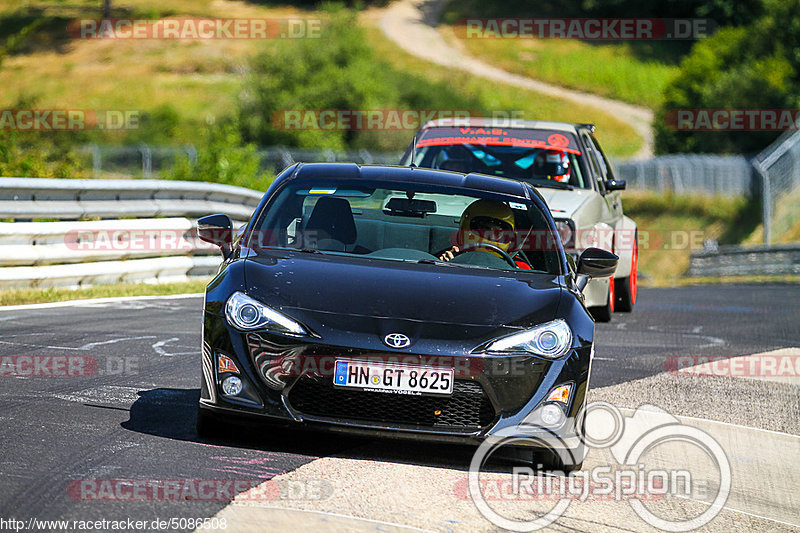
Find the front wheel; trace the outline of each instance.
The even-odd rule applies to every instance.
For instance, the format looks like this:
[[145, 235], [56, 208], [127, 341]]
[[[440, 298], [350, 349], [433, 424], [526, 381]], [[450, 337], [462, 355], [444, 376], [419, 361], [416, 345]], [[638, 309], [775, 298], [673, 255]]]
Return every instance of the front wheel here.
[[612, 276], [609, 280], [609, 285], [606, 304], [604, 306], [594, 307], [590, 307], [589, 310], [592, 316], [596, 322], [609, 322], [615, 309], [615, 304], [616, 300], [615, 295], [615, 281]]
[[616, 311], [627, 312], [631, 312], [636, 301], [638, 281], [638, 234], [634, 241], [634, 246], [632, 252], [631, 268], [629, 277], [619, 279], [615, 282], [618, 286], [616, 292]]

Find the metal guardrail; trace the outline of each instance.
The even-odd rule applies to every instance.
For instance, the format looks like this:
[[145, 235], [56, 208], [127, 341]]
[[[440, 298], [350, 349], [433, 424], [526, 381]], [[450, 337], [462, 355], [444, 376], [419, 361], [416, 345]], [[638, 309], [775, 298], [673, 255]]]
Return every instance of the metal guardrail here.
[[194, 218], [217, 212], [227, 213], [237, 222], [248, 220], [263, 194], [252, 190], [212, 183], [159, 180], [88, 180], [21, 178], [0, 178], [0, 217], [16, 221], [0, 223], [0, 288], [70, 286], [127, 281], [175, 281], [212, 274], [220, 263], [219, 251], [213, 246], [198, 240]]
[[0, 216], [4, 218], [19, 219], [45, 218], [67, 220], [75, 220], [83, 218], [98, 218], [185, 216], [195, 217], [214, 212], [227, 212], [233, 219], [247, 220], [263, 194], [247, 189], [214, 183], [162, 180], [123, 180], [0, 178]]
[[751, 247], [735, 246], [721, 246], [713, 250], [706, 250], [691, 254], [689, 272], [689, 277], [706, 277], [752, 275], [800, 275], [800, 243], [779, 246], [755, 246]]

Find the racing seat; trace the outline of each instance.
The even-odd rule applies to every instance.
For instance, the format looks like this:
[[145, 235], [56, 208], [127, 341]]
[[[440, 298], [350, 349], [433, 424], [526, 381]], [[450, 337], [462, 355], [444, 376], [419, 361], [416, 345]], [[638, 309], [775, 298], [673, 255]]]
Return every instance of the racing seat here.
[[326, 197], [319, 198], [306, 224], [304, 229], [308, 243], [312, 245], [316, 243], [316, 248], [321, 250], [336, 251], [347, 251], [347, 247], [355, 244], [357, 232], [350, 204], [346, 198]]

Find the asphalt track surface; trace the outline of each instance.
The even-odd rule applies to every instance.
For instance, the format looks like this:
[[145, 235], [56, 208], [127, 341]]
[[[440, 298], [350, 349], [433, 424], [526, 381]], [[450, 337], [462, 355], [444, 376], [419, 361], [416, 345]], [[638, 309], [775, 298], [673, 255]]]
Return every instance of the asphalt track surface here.
[[[203, 501], [161, 498], [154, 501], [96, 500], [76, 489], [82, 480], [186, 480], [261, 481], [290, 472], [323, 456], [348, 457], [348, 451], [370, 445], [363, 439], [272, 432], [260, 427], [221, 442], [198, 439], [194, 427], [198, 391], [201, 297], [168, 297], [148, 299], [0, 309], [0, 356], [87, 356], [98, 362], [94, 375], [71, 377], [0, 377], [0, 487], [0, 519], [84, 520], [143, 520], [212, 517], [229, 503], [228, 493]], [[592, 388], [618, 385], [663, 373], [666, 358], [675, 355], [743, 355], [800, 345], [797, 318], [800, 314], [800, 284], [703, 286], [669, 289], [642, 289], [633, 314], [615, 314], [611, 324], [599, 324]], [[422, 464], [432, 452], [423, 445], [396, 444], [402, 462], [419, 455]], [[382, 460], [392, 462], [394, 454], [391, 450]], [[773, 488], [790, 492], [795, 487]], [[169, 530], [194, 530], [186, 526]]]

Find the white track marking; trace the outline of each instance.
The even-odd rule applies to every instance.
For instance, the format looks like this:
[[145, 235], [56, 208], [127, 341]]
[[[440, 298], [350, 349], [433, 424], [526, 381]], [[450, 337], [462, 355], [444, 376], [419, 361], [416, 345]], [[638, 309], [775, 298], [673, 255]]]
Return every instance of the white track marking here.
[[[146, 336], [128, 337], [96, 342], [88, 343], [78, 347], [72, 347], [55, 345], [39, 344], [28, 343], [12, 341], [4, 341], [0, 340], [0, 344], [23, 346], [56, 350], [89, 351], [96, 346], [110, 344], [130, 340], [135, 340], [157, 338], [156, 336], [152, 335], [150, 336]], [[20, 335], [24, 337], [29, 335]]]
[[114, 344], [120, 342], [131, 340], [141, 340], [143, 339], [158, 338], [154, 335], [149, 335], [143, 336], [128, 337], [113, 339], [106, 341], [101, 341], [89, 343], [83, 345], [76, 349], [81, 350], [90, 350], [97, 346], [110, 344]]
[[[199, 348], [195, 350], [184, 352], [180, 352], [170, 353], [165, 350], [164, 346], [170, 343], [181, 340], [177, 337], [173, 337], [171, 338], [159, 341], [153, 344], [152, 347], [157, 354], [161, 356], [170, 357], [181, 355], [188, 355], [192, 354], [199, 353]], [[189, 347], [187, 346], [175, 346], [178, 347]]]

